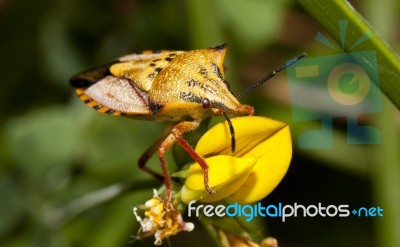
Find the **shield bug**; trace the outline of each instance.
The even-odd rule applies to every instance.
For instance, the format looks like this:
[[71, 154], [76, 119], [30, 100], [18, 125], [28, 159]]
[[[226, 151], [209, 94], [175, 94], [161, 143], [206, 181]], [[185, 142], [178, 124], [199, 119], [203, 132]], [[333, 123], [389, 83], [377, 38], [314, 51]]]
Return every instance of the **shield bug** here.
[[[175, 142], [178, 142], [201, 167], [204, 172], [204, 186], [210, 194], [216, 193], [208, 186], [208, 167], [203, 158], [198, 155], [181, 135], [186, 132], [195, 130], [206, 116], [225, 116], [230, 124], [230, 128], [232, 139], [232, 152], [235, 148], [234, 129], [227, 115], [250, 115], [254, 114], [254, 107], [247, 105], [242, 105], [238, 100], [242, 95], [251, 91], [304, 56], [304, 53], [290, 60], [285, 64], [273, 71], [240, 94], [236, 95], [231, 92], [228, 82], [224, 78], [224, 70], [223, 63], [227, 48], [226, 43], [212, 48], [187, 51], [163, 51], [155, 53], [146, 51], [141, 54], [130, 54], [97, 68], [80, 73], [70, 79], [71, 85], [76, 88], [76, 92], [81, 100], [88, 106], [100, 112], [112, 115], [144, 120], [174, 123], [139, 159], [139, 167], [157, 178], [163, 179], [166, 187], [164, 201], [169, 202], [173, 185], [167, 167], [165, 155]], [[145, 166], [147, 161], [157, 150], [162, 170], [162, 176]]]

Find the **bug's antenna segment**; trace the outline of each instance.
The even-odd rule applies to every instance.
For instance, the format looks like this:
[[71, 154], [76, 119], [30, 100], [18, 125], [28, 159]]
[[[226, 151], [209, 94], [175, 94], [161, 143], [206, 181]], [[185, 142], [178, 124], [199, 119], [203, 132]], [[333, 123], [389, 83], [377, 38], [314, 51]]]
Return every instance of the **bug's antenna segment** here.
[[249, 93], [273, 77], [278, 73], [284, 70], [295, 63], [296, 62], [306, 56], [307, 54], [308, 53], [304, 52], [289, 60], [284, 64], [274, 70], [267, 75], [265, 77], [253, 84], [242, 92], [237, 95], [237, 98], [241, 98], [244, 95]]
[[231, 147], [232, 153], [235, 153], [236, 146], [235, 135], [234, 128], [232, 123], [230, 119], [226, 113], [224, 111], [223, 114], [228, 123], [229, 128], [231, 136]]

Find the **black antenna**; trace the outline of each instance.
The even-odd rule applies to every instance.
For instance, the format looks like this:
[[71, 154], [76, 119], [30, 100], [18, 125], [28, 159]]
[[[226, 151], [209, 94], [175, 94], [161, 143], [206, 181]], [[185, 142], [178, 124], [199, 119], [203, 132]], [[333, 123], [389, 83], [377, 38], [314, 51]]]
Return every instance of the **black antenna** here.
[[226, 113], [224, 111], [223, 114], [228, 123], [231, 136], [231, 149], [232, 153], [235, 153], [236, 146], [235, 135], [234, 128], [232, 123], [230, 119]]
[[[238, 98], [242, 97], [244, 95], [249, 93], [273, 77], [278, 73], [284, 70], [295, 63], [296, 62], [307, 55], [306, 52], [304, 52], [289, 60], [284, 64], [271, 72], [263, 78], [257, 82], [253, 84], [244, 91], [235, 96]], [[236, 148], [236, 144], [234, 128], [232, 123], [230, 119], [227, 114], [224, 111], [223, 114], [227, 121], [231, 135], [231, 149], [232, 153], [234, 153]]]
[[295, 63], [296, 62], [307, 55], [307, 54], [308, 53], [304, 52], [289, 60], [284, 64], [271, 72], [263, 78], [257, 82], [253, 84], [242, 92], [237, 95], [236, 94], [237, 98], [241, 98], [244, 95], [249, 93], [273, 77], [278, 73], [284, 70]]

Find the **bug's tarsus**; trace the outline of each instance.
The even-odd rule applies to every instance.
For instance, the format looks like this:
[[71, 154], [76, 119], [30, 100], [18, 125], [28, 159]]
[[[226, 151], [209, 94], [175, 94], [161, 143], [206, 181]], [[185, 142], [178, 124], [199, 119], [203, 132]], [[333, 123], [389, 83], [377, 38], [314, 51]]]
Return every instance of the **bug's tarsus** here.
[[229, 128], [231, 136], [231, 149], [232, 153], [235, 153], [236, 146], [235, 133], [233, 125], [230, 119], [226, 113], [224, 111], [223, 114], [228, 123]]
[[164, 141], [160, 146], [158, 150], [159, 158], [160, 161], [163, 174], [163, 178], [166, 189], [165, 195], [164, 198], [164, 210], [167, 210], [168, 205], [171, 199], [172, 193], [173, 185], [169, 172], [166, 161], [165, 156], [166, 150], [167, 152], [170, 147], [170, 143], [166, 141]]
[[237, 98], [240, 98], [246, 94], [247, 94], [253, 91], [253, 90], [272, 78], [273, 77], [278, 73], [284, 70], [295, 63], [296, 62], [307, 55], [306, 52], [304, 52], [289, 60], [284, 64], [274, 70], [265, 76], [265, 77], [253, 84], [242, 92], [237, 95]]
[[204, 159], [197, 154], [196, 152], [190, 145], [182, 136], [183, 133], [195, 129], [199, 126], [200, 122], [198, 119], [197, 121], [189, 122], [183, 122], [175, 126], [171, 131], [171, 132], [175, 138], [179, 143], [185, 150], [200, 166], [203, 171], [204, 181], [205, 188], [209, 194], [216, 194], [216, 191], [212, 190], [209, 186], [208, 171], [208, 166]]

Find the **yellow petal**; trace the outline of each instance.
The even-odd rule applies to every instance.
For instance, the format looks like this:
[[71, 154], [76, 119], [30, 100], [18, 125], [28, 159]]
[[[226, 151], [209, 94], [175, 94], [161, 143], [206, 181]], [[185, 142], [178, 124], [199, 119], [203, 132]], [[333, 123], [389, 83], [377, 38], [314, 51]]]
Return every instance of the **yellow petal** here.
[[290, 132], [288, 125], [281, 125], [275, 132], [245, 155], [243, 157], [257, 157], [257, 162], [248, 178], [241, 188], [234, 193], [230, 198], [232, 200], [241, 203], [251, 203], [260, 200], [269, 194], [279, 183], [285, 175], [290, 163], [292, 154], [292, 146]]
[[231, 200], [241, 203], [249, 203], [260, 200], [269, 194], [279, 183], [285, 174], [290, 163], [292, 152], [292, 148], [290, 132], [288, 125], [282, 122], [262, 117], [252, 116], [238, 117], [231, 120], [235, 131], [236, 143], [236, 152], [232, 155], [231, 148], [231, 135], [229, 131], [229, 127], [226, 122], [218, 124], [208, 131], [199, 141], [196, 147], [196, 151], [201, 155], [215, 155], [228, 154], [237, 157], [251, 157], [257, 159], [257, 163], [243, 186], [230, 197]]
[[245, 117], [239, 117], [232, 119], [232, 123], [235, 130], [236, 144], [236, 151], [233, 155], [231, 152], [231, 136], [227, 123], [222, 123], [215, 126], [206, 133], [199, 141], [196, 147], [196, 151], [203, 156], [213, 156], [228, 155], [240, 158], [252, 158], [258, 161], [252, 168], [250, 173], [243, 173], [241, 176], [233, 178], [229, 181], [226, 176], [232, 176], [225, 172], [231, 166], [231, 162], [227, 159], [218, 166], [218, 183], [211, 185], [219, 189], [220, 195], [210, 196], [204, 189], [201, 169], [199, 168], [196, 188], [190, 188], [186, 183], [183, 189], [186, 194], [186, 201], [202, 199], [202, 201], [215, 201], [226, 197], [231, 194], [230, 199], [240, 203], [249, 203], [260, 200], [269, 194], [279, 183], [287, 171], [291, 159], [292, 151], [290, 132], [288, 125], [282, 122], [262, 117], [249, 116]]
[[217, 194], [211, 195], [205, 190], [203, 172], [199, 165], [197, 163], [193, 164], [189, 167], [187, 178], [181, 192], [181, 198], [184, 203], [188, 203], [193, 200], [200, 200], [204, 202], [218, 201], [219, 200], [227, 197], [240, 188], [246, 180], [256, 163], [255, 159], [250, 157], [244, 158], [236, 158], [231, 156], [219, 155], [205, 159], [209, 167], [209, 186], [213, 189], [217, 191]]
[[[231, 149], [231, 136], [227, 122], [219, 123], [205, 133], [199, 141], [196, 147], [196, 152], [203, 156], [218, 155], [222, 154], [235, 156], [236, 157], [240, 157], [255, 148], [257, 145], [265, 140], [287, 125], [286, 123], [263, 117], [253, 116], [247, 116], [243, 117], [237, 117], [231, 119], [235, 131], [236, 147], [236, 152], [232, 154]], [[258, 156], [263, 155], [263, 149], [261, 152], [254, 153], [251, 155]]]

